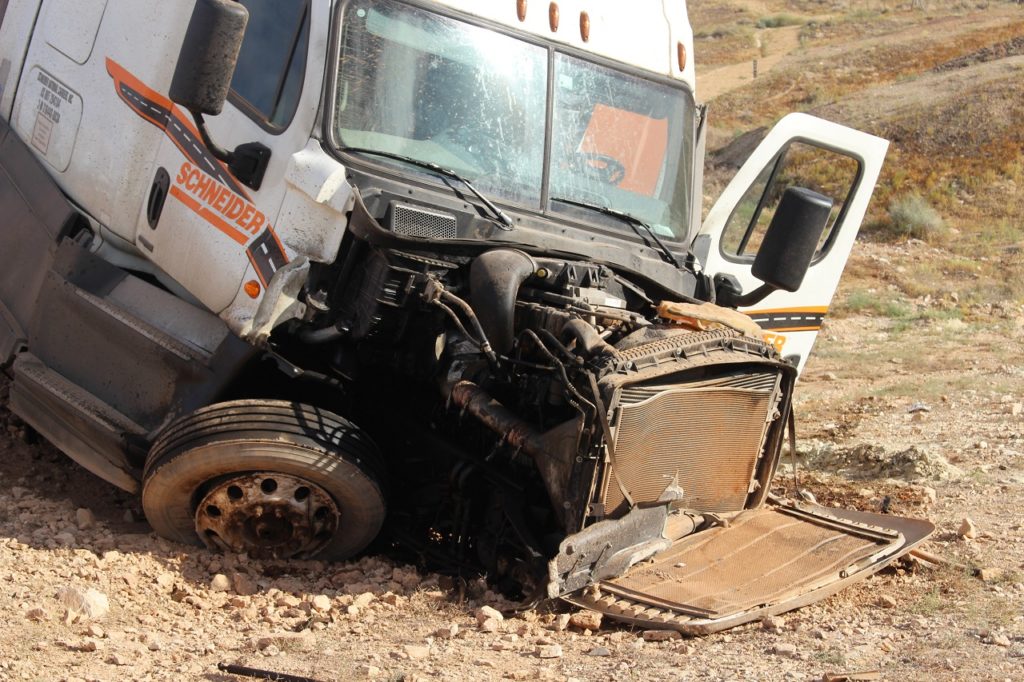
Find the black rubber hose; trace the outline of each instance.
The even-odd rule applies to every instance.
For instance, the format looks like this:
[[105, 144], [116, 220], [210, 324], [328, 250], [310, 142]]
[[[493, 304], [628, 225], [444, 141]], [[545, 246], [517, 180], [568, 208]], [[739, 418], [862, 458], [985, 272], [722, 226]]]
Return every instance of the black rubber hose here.
[[565, 324], [561, 333], [562, 338], [570, 337], [575, 338], [579, 349], [588, 357], [598, 352], [603, 354], [617, 356], [619, 351], [602, 339], [594, 327], [581, 319], [573, 319]]
[[347, 331], [342, 330], [335, 326], [326, 327], [315, 329], [305, 328], [298, 333], [298, 338], [305, 343], [314, 345], [333, 342], [342, 339], [347, 335]]
[[514, 321], [515, 303], [520, 286], [536, 271], [536, 263], [527, 253], [513, 249], [496, 249], [482, 254], [473, 261], [470, 273], [471, 301], [485, 333], [494, 351], [500, 355], [505, 355], [514, 347]]
[[[454, 305], [460, 309], [466, 316], [469, 320], [471, 325], [477, 334], [477, 338], [470, 337], [470, 339], [478, 343], [482, 352], [486, 355], [489, 361], [493, 364], [497, 362], [497, 358], [486, 332], [472, 307], [467, 302], [455, 295], [443, 290], [440, 293], [440, 300]], [[460, 329], [468, 336], [464, 326]]]

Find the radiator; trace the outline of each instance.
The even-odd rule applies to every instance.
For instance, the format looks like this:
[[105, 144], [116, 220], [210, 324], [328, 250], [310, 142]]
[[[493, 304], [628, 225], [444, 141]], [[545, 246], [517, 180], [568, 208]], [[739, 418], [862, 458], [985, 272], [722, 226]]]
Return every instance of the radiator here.
[[749, 492], [754, 490], [755, 476], [769, 426], [776, 417], [780, 395], [781, 372], [770, 368], [759, 368], [755, 371], [732, 372], [715, 377], [673, 383], [664, 379], [655, 384], [625, 385], [620, 389], [613, 421], [613, 458], [605, 468], [599, 487], [599, 498], [606, 515], [614, 518], [628, 511], [628, 503], [622, 492], [623, 486], [636, 504], [656, 502], [673, 482], [683, 490], [682, 504], [685, 508], [708, 512], [729, 512], [744, 509]]

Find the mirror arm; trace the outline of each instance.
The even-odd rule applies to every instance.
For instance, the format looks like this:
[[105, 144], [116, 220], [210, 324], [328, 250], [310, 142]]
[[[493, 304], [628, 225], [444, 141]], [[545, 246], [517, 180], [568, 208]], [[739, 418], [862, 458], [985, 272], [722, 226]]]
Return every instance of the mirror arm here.
[[765, 283], [745, 294], [741, 292], [739, 284], [735, 277], [727, 274], [719, 273], [714, 277], [715, 291], [715, 304], [725, 307], [735, 308], [751, 306], [759, 302], [775, 291], [778, 287]]
[[233, 151], [228, 151], [215, 143], [207, 130], [202, 112], [195, 110], [190, 110], [203, 143], [215, 158], [228, 166], [229, 171], [241, 182], [252, 189], [259, 190], [266, 172], [271, 155], [271, 149], [259, 142], [253, 142], [240, 145]]
[[191, 110], [190, 112], [195, 122], [203, 143], [217, 160], [229, 165], [234, 161], [234, 154], [217, 145], [212, 139], [208, 132], [202, 112], [195, 110]]

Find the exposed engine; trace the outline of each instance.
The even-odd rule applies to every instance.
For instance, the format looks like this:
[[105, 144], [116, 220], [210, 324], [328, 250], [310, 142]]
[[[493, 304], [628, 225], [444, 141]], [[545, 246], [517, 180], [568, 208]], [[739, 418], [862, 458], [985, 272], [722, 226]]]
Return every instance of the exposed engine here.
[[[657, 507], [691, 514], [690, 531], [718, 515], [756, 506], [764, 499], [777, 462], [795, 371], [761, 340], [758, 328], [741, 314], [709, 304], [657, 301], [636, 283], [599, 264], [533, 256], [513, 248], [498, 248], [479, 254], [412, 252], [356, 241], [346, 261], [314, 273], [305, 324], [291, 330], [306, 354], [311, 347], [322, 349], [323, 374], [340, 378], [351, 414], [377, 439], [389, 462], [390, 541], [427, 561], [457, 570], [484, 570], [514, 593], [542, 593], [550, 561], [567, 537], [603, 520], [622, 518], [634, 509]], [[591, 570], [609, 557], [591, 557]]]

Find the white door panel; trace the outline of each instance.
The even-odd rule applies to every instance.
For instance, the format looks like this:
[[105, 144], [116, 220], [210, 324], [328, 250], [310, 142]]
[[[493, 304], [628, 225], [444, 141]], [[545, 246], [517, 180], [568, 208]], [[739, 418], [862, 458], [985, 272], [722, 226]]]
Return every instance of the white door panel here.
[[769, 133], [728, 185], [704, 222], [697, 239], [704, 259], [704, 270], [708, 275], [731, 274], [739, 281], [743, 293], [751, 292], [763, 283], [751, 274], [753, 258], [748, 250], [740, 257], [728, 254], [723, 242], [726, 226], [748, 192], [791, 145], [797, 142], [851, 158], [857, 162], [858, 171], [852, 179], [852, 189], [845, 195], [835, 226], [826, 228], [826, 234], [830, 235], [815, 257], [800, 288], [794, 292], [776, 290], [758, 303], [741, 309], [762, 326], [769, 341], [775, 344], [784, 356], [797, 356], [802, 370], [837, 286], [864, 216], [888, 146], [886, 140], [805, 114], [790, 114], [782, 119]]

